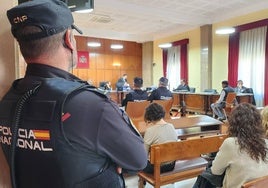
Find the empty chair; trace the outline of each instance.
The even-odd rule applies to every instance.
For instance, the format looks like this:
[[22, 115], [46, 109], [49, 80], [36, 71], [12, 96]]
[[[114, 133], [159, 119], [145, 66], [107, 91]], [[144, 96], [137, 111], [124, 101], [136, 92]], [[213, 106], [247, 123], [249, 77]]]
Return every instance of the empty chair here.
[[145, 100], [143, 101], [128, 101], [126, 109], [126, 112], [131, 120], [133, 121], [138, 120], [143, 120], [145, 111], [145, 109], [150, 103], [150, 101]]
[[171, 118], [170, 115], [170, 111], [173, 104], [173, 99], [168, 99], [170, 100], [154, 100], [151, 102], [156, 103], [157, 103], [161, 105], [162, 105], [162, 106], [165, 110], [165, 119], [167, 119]]
[[253, 89], [251, 88], [247, 88], [244, 93], [252, 93], [253, 94], [252, 99], [252, 104], [255, 105], [256, 105], [254, 94]]
[[237, 105], [236, 94], [235, 92], [232, 92], [228, 93], [225, 103], [225, 107], [223, 109], [224, 113], [226, 118], [230, 115], [231, 111], [234, 107], [235, 106]]

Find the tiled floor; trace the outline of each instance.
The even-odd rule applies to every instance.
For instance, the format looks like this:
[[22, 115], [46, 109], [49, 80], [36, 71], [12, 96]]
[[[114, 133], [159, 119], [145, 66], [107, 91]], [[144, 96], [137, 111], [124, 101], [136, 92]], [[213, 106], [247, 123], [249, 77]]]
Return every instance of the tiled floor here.
[[[192, 188], [192, 187], [195, 182], [196, 178], [191, 178], [193, 179], [190, 179], [178, 182], [174, 184], [164, 185], [166, 186], [161, 186], [161, 188]], [[129, 188], [138, 188], [138, 177], [136, 176], [130, 176], [125, 178], [126, 182], [126, 187]], [[146, 188], [153, 188], [153, 186], [151, 186], [151, 185], [147, 183], [145, 187]]]

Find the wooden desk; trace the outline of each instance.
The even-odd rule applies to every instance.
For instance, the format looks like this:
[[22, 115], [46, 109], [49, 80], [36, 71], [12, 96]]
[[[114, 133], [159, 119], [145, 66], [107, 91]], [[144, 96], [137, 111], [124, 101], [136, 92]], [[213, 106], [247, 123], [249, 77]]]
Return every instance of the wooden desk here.
[[[218, 100], [219, 96], [219, 94], [214, 94], [206, 92], [195, 93], [183, 92], [173, 92], [173, 96], [174, 100], [173, 105], [177, 106], [181, 106], [182, 102], [184, 102], [186, 106], [186, 111], [191, 112], [196, 112], [204, 114], [211, 114], [212, 112], [210, 105]], [[238, 103], [246, 102], [251, 103], [252, 103], [253, 94], [249, 93], [239, 93], [236, 98], [237, 98]]]
[[[196, 115], [198, 116], [183, 117], [172, 119], [165, 119], [166, 122], [173, 124], [177, 132], [178, 136], [178, 138], [183, 139], [193, 136], [200, 136], [208, 134], [216, 134], [221, 133], [221, 128], [222, 122], [215, 119], [206, 115]], [[139, 132], [143, 135], [147, 127], [148, 127], [144, 121], [135, 121], [137, 122], [133, 122]]]

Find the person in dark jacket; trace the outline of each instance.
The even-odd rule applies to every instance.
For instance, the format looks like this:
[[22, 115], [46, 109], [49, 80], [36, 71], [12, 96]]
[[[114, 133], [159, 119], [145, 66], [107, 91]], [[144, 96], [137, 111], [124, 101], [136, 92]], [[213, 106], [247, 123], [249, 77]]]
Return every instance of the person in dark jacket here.
[[73, 24], [74, 20], [70, 11], [66, 4], [58, 0], [33, 0], [21, 4], [7, 11], [7, 15], [10, 23], [13, 36], [17, 39], [22, 54], [27, 64], [26, 75], [21, 79], [15, 80], [9, 90], [0, 101], [0, 143], [11, 172], [12, 188], [68, 188], [81, 187], [104, 188], [123, 188], [125, 183], [121, 172], [135, 173], [143, 169], [147, 163], [147, 155], [142, 137], [135, 130], [126, 114], [113, 102], [96, 88], [81, 80], [68, 72], [77, 64], [77, 57], [76, 43], [72, 28], [81, 31]]
[[126, 94], [126, 96], [124, 100], [122, 102], [122, 106], [127, 106], [127, 102], [130, 101], [138, 101], [147, 100], [148, 98], [148, 93], [146, 91], [142, 90], [143, 83], [143, 79], [139, 77], [135, 77], [133, 81], [134, 83], [133, 91], [129, 92], [131, 93]]
[[173, 91], [190, 91], [190, 88], [187, 84], [185, 79], [181, 79], [180, 85]]
[[168, 83], [168, 79], [164, 77], [161, 77], [159, 80], [159, 84], [157, 89], [153, 90], [151, 94], [149, 95], [148, 99], [149, 101], [158, 100], [168, 100], [173, 98], [173, 96], [170, 90], [167, 89]]
[[116, 83], [116, 87], [117, 91], [129, 90], [130, 89], [129, 85], [127, 81], [127, 74], [123, 74], [123, 76], [121, 78], [120, 77]]

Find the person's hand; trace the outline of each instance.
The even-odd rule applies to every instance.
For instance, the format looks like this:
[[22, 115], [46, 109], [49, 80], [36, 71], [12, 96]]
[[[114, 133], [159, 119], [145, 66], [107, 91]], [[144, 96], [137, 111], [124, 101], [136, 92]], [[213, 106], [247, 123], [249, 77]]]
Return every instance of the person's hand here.
[[120, 174], [122, 173], [122, 168], [121, 167], [117, 167], [117, 173]]

